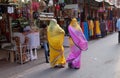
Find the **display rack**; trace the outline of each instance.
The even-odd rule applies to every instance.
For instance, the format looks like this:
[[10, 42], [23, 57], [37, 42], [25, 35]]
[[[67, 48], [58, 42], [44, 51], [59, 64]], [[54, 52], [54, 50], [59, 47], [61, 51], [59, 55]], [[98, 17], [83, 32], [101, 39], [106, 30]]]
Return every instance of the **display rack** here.
[[30, 59], [30, 54], [28, 50], [27, 49], [28, 46], [27, 43], [28, 42], [26, 38], [25, 43], [26, 44], [21, 44], [20, 42], [20, 38], [16, 36], [14, 38], [15, 49], [15, 53], [16, 61], [17, 62], [21, 64], [28, 62]]

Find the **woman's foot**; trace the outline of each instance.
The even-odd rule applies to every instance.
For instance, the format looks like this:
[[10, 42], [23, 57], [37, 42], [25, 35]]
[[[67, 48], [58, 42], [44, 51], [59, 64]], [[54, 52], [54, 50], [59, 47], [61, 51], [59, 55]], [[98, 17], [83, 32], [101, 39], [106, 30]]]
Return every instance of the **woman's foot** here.
[[55, 64], [54, 68], [58, 68], [57, 64], [56, 66]]
[[62, 65], [58, 65], [54, 66], [54, 68], [64, 68], [66, 66]]
[[71, 68], [72, 68], [72, 63], [68, 63], [68, 67]]
[[64, 68], [66, 66], [62, 65], [58, 65], [58, 68]]
[[46, 62], [47, 63], [49, 63], [48, 59]]
[[74, 67], [74, 69], [79, 69], [81, 68]]

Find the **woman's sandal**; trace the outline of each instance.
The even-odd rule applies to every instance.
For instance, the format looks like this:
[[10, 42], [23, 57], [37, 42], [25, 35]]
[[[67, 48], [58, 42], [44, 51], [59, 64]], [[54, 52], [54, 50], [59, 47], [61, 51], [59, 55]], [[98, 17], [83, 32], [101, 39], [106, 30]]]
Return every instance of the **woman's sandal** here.
[[58, 65], [54, 66], [54, 68], [64, 68], [66, 66], [62, 65]]
[[72, 63], [68, 63], [68, 67], [71, 68], [72, 68]]

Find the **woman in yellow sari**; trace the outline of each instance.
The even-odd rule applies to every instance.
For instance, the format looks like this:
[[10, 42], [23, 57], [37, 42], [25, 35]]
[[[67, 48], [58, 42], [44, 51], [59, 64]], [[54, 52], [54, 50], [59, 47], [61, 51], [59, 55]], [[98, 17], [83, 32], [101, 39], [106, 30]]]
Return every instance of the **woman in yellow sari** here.
[[64, 55], [64, 49], [63, 45], [64, 39], [64, 35], [65, 33], [63, 29], [58, 25], [56, 20], [54, 19], [53, 18], [50, 22], [49, 27], [48, 25], [47, 33], [49, 45], [50, 51], [50, 63], [52, 67], [56, 67], [63, 68], [66, 63], [66, 61]]

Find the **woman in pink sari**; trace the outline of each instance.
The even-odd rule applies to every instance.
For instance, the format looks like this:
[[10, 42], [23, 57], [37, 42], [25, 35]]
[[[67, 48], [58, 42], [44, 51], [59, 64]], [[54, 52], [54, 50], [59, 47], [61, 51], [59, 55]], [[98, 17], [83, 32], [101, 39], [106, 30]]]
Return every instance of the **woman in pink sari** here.
[[81, 64], [80, 63], [81, 56], [81, 52], [87, 50], [88, 46], [88, 43], [83, 33], [81, 28], [78, 23], [76, 18], [73, 18], [68, 28], [68, 29], [70, 36], [69, 40], [70, 44], [70, 53], [68, 57], [67, 58], [68, 66], [71, 68], [79, 69]]

